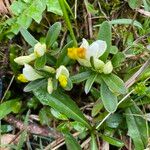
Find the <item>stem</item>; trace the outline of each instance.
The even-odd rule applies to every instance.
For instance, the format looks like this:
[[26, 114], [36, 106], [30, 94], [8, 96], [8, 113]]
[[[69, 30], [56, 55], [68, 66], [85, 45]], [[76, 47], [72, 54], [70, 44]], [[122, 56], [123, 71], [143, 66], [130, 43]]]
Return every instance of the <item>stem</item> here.
[[[108, 113], [104, 119], [96, 126], [96, 129], [100, 129], [99, 128], [105, 121], [112, 113], [110, 113], [112, 112]], [[117, 107], [125, 100], [129, 97], [131, 93], [133, 93], [134, 90], [133, 90], [129, 92], [126, 96], [121, 99], [117, 105]]]
[[75, 47], [77, 47], [77, 43], [74, 33], [72, 26], [70, 22], [70, 21], [67, 11], [64, 0], [59, 0], [59, 3], [63, 13], [63, 16], [67, 25], [70, 32], [70, 34], [71, 36]]

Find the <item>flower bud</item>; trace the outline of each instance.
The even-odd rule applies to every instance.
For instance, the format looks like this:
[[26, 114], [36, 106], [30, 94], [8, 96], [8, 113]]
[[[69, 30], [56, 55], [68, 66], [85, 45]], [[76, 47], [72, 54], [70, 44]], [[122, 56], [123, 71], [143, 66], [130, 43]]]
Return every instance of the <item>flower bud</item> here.
[[68, 79], [69, 75], [69, 72], [67, 68], [65, 66], [61, 65], [56, 71], [56, 79], [58, 79], [60, 75], [65, 75]]
[[29, 63], [35, 59], [35, 56], [33, 52], [32, 54], [31, 54], [27, 56], [21, 56], [14, 59], [15, 62], [20, 65], [28, 64]]
[[27, 64], [25, 64], [25, 67], [23, 69], [23, 74], [28, 81], [33, 81], [37, 79], [44, 78], [42, 76], [37, 73], [35, 69], [31, 68], [33, 67]]
[[61, 65], [56, 71], [56, 80], [57, 78], [59, 82], [62, 87], [65, 88], [67, 85], [69, 74], [69, 72], [65, 66]]
[[94, 59], [94, 66], [96, 70], [103, 70], [105, 64], [104, 63], [104, 62], [98, 59]]
[[113, 68], [111, 61], [109, 61], [104, 65], [103, 72], [105, 74], [110, 74], [112, 72]]
[[34, 53], [36, 57], [40, 57], [44, 55], [46, 51], [46, 44], [37, 43], [34, 47]]
[[47, 90], [50, 95], [53, 91], [53, 86], [51, 78], [48, 78]]
[[52, 73], [52, 74], [55, 73], [55, 69], [49, 66], [45, 66], [41, 69], [47, 72]]

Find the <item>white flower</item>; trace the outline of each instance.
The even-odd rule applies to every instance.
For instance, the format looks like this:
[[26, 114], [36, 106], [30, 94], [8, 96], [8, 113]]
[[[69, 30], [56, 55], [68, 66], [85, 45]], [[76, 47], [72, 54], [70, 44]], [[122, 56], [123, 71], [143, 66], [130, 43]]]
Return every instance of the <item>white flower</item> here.
[[[96, 59], [97, 59], [101, 56], [103, 55], [106, 50], [107, 46], [106, 42], [101, 40], [98, 40], [94, 42], [90, 45], [89, 44], [86, 39], [83, 39], [81, 46], [78, 48], [68, 48], [68, 57], [70, 57], [72, 59], [76, 59], [80, 64], [84, 66], [91, 67], [90, 58], [93, 57], [93, 61], [94, 59], [96, 63], [99, 61], [95, 60]], [[98, 66], [98, 64], [97, 64], [94, 65]]]
[[23, 69], [23, 74], [28, 81], [33, 81], [37, 79], [44, 78], [42, 76], [37, 73], [35, 69], [31, 68], [33, 67], [27, 64], [26, 63]]
[[34, 60], [35, 60], [36, 57], [35, 56], [33, 52], [32, 54], [31, 54], [27, 56], [21, 56], [14, 59], [14, 60], [17, 64], [22, 65], [27, 64]]
[[51, 78], [48, 78], [47, 89], [47, 90], [50, 95], [53, 91], [53, 84]]
[[34, 53], [36, 57], [40, 57], [44, 55], [46, 51], [46, 44], [42, 44], [38, 42], [34, 47]]
[[106, 42], [101, 40], [98, 40], [94, 42], [90, 45], [88, 43], [86, 39], [83, 39], [82, 43], [80, 47], [80, 48], [84, 48], [86, 50], [85, 54], [85, 58], [88, 60], [90, 60], [90, 57], [94, 56], [92, 57], [94, 58], [98, 58], [103, 55], [106, 50], [107, 46]]
[[56, 80], [57, 78], [59, 82], [62, 87], [66, 87], [67, 86], [67, 82], [69, 77], [69, 72], [65, 66], [61, 65], [56, 71]]
[[112, 72], [113, 68], [111, 61], [109, 61], [104, 65], [103, 72], [105, 74], [110, 74]]

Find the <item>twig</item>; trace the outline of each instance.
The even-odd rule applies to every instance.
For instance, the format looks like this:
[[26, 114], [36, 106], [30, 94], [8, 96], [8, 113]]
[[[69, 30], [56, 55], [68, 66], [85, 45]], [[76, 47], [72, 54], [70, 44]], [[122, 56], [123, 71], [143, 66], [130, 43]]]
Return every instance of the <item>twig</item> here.
[[17, 128], [21, 130], [25, 130], [23, 129], [27, 128], [27, 132], [34, 134], [36, 134], [46, 136], [50, 136], [56, 139], [57, 138], [59, 138], [63, 136], [58, 132], [53, 130], [49, 130], [49, 128], [40, 126], [36, 124], [31, 123], [26, 127], [23, 122], [15, 118], [14, 116], [10, 115], [8, 117], [4, 118], [5, 121], [11, 124], [12, 124]]
[[90, 40], [93, 36], [93, 29], [92, 31], [93, 27], [92, 29], [92, 22], [91, 15], [92, 14], [88, 13], [88, 24], [89, 30], [89, 34]]
[[137, 9], [138, 12], [146, 16], [150, 17], [150, 12], [148, 11], [146, 11], [142, 9]]
[[144, 71], [150, 64], [150, 57], [142, 66], [131, 78], [126, 81], [125, 85], [127, 88], [134, 84], [139, 76], [140, 76], [143, 71], [144, 73]]
[[[129, 92], [126, 96], [121, 99], [117, 105], [117, 107], [125, 100], [130, 96], [130, 94], [134, 92], [134, 90], [133, 90]], [[110, 113], [112, 112], [108, 113], [104, 119], [97, 125], [96, 129], [98, 129], [106, 120], [112, 113]]]
[[83, 148], [90, 142], [91, 138], [90, 136], [89, 138], [88, 138], [81, 144], [81, 148]]
[[[63, 137], [61, 138], [59, 138], [55, 140], [55, 141], [51, 143], [47, 146], [46, 146], [44, 150], [56, 150], [57, 147], [57, 149], [66, 143], [64, 141], [65, 139]], [[81, 132], [77, 132], [73, 134], [74, 137], [78, 136], [80, 133]]]
[[13, 74], [13, 77], [12, 77], [10, 82], [3, 96], [1, 100], [1, 104], [2, 103], [8, 91], [9, 90], [12, 83], [15, 77]]

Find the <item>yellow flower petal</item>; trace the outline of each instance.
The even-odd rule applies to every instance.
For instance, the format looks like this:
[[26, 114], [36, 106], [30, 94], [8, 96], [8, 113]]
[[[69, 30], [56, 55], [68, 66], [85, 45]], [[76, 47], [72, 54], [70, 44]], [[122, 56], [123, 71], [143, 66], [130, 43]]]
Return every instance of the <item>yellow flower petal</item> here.
[[19, 74], [21, 75], [18, 75], [17, 79], [22, 82], [24, 83], [28, 82], [28, 81], [23, 74]]
[[79, 59], [84, 59], [86, 54], [86, 49], [82, 47], [78, 48], [68, 48], [68, 57], [70, 57], [72, 59], [76, 59], [81, 58]]
[[60, 75], [58, 79], [60, 83], [60, 84], [63, 88], [67, 86], [67, 77], [64, 75]]

